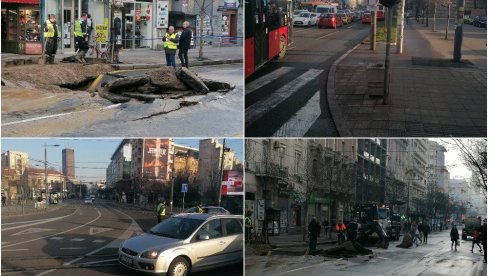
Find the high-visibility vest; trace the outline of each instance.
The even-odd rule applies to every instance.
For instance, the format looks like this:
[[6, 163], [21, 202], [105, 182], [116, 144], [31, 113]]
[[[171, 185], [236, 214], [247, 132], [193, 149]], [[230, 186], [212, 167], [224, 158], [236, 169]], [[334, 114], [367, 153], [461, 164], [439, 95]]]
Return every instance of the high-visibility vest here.
[[156, 209], [157, 213], [162, 216], [165, 216], [166, 212], [166, 208], [163, 203], [162, 203], [158, 204], [158, 205]]
[[[48, 31], [43, 33], [45, 38], [50, 38], [55, 36], [54, 24], [49, 20], [46, 20], [45, 23]], [[59, 26], [57, 29], [57, 37], [60, 37], [61, 35], [60, 31], [59, 30]]]
[[80, 19], [78, 20], [76, 20], [74, 26], [74, 36], [77, 37], [83, 37], [84, 35], [82, 28], [82, 22], [84, 22]]
[[175, 39], [177, 35], [176, 33], [170, 34], [171, 33], [167, 33], [165, 34], [166, 40], [164, 46], [165, 48], [172, 49], [176, 50], [177, 48], [177, 44], [169, 40], [171, 39]]
[[197, 212], [200, 213], [204, 213], [203, 207], [202, 209], [199, 205], [197, 208]]
[[252, 227], [252, 221], [250, 217], [246, 217], [245, 220], [245, 226], [249, 228]]

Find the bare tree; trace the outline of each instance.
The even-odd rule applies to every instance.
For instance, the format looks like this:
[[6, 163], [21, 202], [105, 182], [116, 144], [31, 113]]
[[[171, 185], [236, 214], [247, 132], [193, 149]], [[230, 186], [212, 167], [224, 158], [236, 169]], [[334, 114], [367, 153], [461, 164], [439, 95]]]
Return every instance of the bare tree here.
[[[199, 46], [199, 54], [198, 58], [203, 60], [203, 32], [204, 22], [206, 17], [209, 16], [210, 20], [210, 24], [212, 27], [212, 18], [209, 14], [209, 8], [212, 9], [214, 0], [200, 0], [195, 2], [198, 8], [199, 20], [200, 24], [199, 25], [199, 33], [200, 37]], [[210, 13], [212, 12], [210, 9]]]
[[487, 185], [487, 139], [480, 139], [482, 138], [474, 139], [461, 139], [457, 138], [452, 140], [459, 150], [461, 158], [465, 166], [472, 171], [472, 176], [473, 182], [474, 187], [480, 189], [483, 193], [486, 201]]

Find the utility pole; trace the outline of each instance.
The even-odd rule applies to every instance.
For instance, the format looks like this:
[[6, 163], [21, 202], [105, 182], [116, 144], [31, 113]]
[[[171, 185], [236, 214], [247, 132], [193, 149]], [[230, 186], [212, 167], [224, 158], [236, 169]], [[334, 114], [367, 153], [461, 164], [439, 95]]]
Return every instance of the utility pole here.
[[445, 39], [446, 41], [448, 38], [449, 24], [451, 12], [451, 0], [448, 0], [448, 15], [446, 24]]
[[397, 38], [396, 53], [398, 54], [402, 54], [403, 50], [404, 28], [405, 6], [405, 0], [401, 0], [401, 5], [399, 5], [399, 11], [398, 13], [399, 17], [397, 20], [398, 23], [400, 23], [396, 25], [399, 26], [398, 31]]
[[377, 16], [376, 10], [377, 6], [374, 7], [376, 8], [372, 11], [371, 12], [371, 22], [370, 41], [370, 50], [376, 51], [376, 35], [377, 23], [376, 14]]
[[457, 0], [457, 11], [456, 24], [454, 42], [454, 47], [453, 58], [454, 62], [461, 62], [461, 49], [463, 37], [463, 31], [464, 9], [464, 0]]
[[391, 36], [392, 23], [393, 13], [393, 7], [388, 7], [388, 19], [389, 17], [387, 28], [387, 37], [386, 50], [385, 61], [384, 82], [384, 91], [383, 104], [388, 104], [389, 100], [389, 85], [390, 77], [389, 79], [390, 58]]
[[[173, 163], [171, 175], [171, 186], [170, 203], [170, 211], [172, 214], [173, 210], [173, 198], [174, 184], [175, 174], [174, 176], [175, 168], [175, 152], [173, 148]], [[169, 153], [169, 146], [168, 148], [168, 155]]]
[[222, 193], [221, 195], [222, 189], [223, 171], [224, 164], [225, 148], [225, 144], [226, 140], [224, 137], [223, 143], [221, 161], [220, 170], [219, 181], [218, 185], [219, 189], [218, 206], [222, 205], [221, 204], [221, 199]]

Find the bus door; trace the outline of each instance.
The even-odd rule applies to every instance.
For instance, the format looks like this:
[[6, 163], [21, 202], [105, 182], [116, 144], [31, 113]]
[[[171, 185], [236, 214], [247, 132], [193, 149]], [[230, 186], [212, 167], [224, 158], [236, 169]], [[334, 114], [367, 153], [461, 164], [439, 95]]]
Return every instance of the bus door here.
[[254, 60], [255, 68], [265, 63], [268, 59], [268, 35], [267, 20], [266, 16], [267, 12], [267, 0], [251, 0], [256, 2], [255, 22], [254, 45]]

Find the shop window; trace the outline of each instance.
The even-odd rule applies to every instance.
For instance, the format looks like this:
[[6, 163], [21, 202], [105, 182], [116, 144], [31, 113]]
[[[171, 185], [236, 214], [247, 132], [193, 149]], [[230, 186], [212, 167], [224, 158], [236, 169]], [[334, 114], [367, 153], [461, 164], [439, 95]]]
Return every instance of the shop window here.
[[41, 39], [40, 13], [39, 10], [21, 9], [19, 10], [20, 24], [20, 29], [19, 40], [32, 41], [40, 41]]
[[18, 22], [18, 17], [17, 10], [13, 9], [9, 9], [8, 12], [8, 40], [17, 40], [18, 38], [18, 28], [17, 30]]

